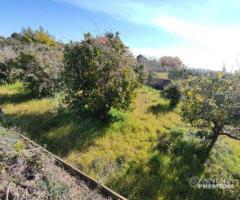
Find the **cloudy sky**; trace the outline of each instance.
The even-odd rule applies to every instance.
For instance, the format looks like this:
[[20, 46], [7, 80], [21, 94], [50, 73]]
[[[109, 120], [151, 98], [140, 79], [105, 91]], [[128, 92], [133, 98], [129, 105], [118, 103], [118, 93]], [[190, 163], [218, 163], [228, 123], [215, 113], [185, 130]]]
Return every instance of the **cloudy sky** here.
[[57, 38], [66, 42], [70, 40], [81, 40], [84, 32], [91, 32], [97, 35], [101, 34], [107, 31], [119, 32], [123, 40], [130, 48], [135, 55], [142, 54], [149, 56], [159, 57], [165, 55], [178, 56], [190, 67], [207, 68], [215, 70], [221, 68], [224, 63], [229, 71], [237, 69], [240, 62], [240, 0], [137, 0], [58, 0], [0, 0], [0, 35], [6, 36], [15, 31], [20, 31], [22, 27], [30, 26], [34, 28], [41, 26], [45, 28]]

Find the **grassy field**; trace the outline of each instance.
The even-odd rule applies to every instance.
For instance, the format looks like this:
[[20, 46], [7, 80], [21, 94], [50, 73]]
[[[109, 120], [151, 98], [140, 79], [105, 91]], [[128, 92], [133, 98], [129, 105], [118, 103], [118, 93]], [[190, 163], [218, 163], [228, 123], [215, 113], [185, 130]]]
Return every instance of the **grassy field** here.
[[104, 122], [94, 119], [78, 116], [59, 108], [58, 98], [46, 98], [38, 100], [31, 98], [20, 83], [11, 85], [0, 86], [0, 104], [3, 108], [6, 115], [5, 125], [17, 127], [32, 139], [41, 144], [46, 144], [48, 149], [95, 178], [103, 182], [113, 189], [131, 199], [153, 200], [158, 199], [236, 199], [240, 192], [239, 185], [227, 190], [217, 189], [197, 189], [189, 186], [189, 179], [195, 176], [199, 178], [223, 178], [227, 180], [233, 179], [239, 181], [240, 175], [240, 147], [239, 142], [221, 137], [210, 154], [206, 153], [204, 146], [200, 143], [198, 138], [193, 136], [195, 131], [191, 126], [183, 122], [179, 114], [179, 108], [171, 109], [168, 102], [161, 98], [158, 91], [145, 87], [138, 89], [135, 100], [129, 111], [123, 112], [112, 110], [110, 121]]

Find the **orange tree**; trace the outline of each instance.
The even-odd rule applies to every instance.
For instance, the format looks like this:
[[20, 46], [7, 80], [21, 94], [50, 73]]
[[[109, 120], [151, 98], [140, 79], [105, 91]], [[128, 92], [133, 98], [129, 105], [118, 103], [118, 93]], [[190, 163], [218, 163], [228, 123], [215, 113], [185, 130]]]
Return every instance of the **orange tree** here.
[[187, 120], [193, 125], [202, 129], [211, 130], [209, 137], [211, 140], [210, 146], [212, 147], [216, 141], [219, 135], [224, 135], [234, 139], [240, 140], [239, 118], [240, 116], [240, 87], [239, 76], [238, 74], [225, 76], [219, 72], [215, 77], [208, 76], [202, 77], [198, 77], [192, 78], [186, 81], [186, 86], [183, 92], [182, 113], [183, 117]]
[[118, 34], [107, 33], [103, 36], [93, 37], [88, 32], [80, 43], [71, 43], [66, 46], [64, 54], [65, 56], [63, 78], [66, 88], [66, 103], [74, 110], [78, 112], [89, 113], [97, 116], [101, 118], [105, 118], [110, 110], [111, 108], [122, 109], [127, 109], [131, 102], [134, 90], [137, 86], [136, 76], [134, 72], [135, 63], [134, 58], [120, 39]]

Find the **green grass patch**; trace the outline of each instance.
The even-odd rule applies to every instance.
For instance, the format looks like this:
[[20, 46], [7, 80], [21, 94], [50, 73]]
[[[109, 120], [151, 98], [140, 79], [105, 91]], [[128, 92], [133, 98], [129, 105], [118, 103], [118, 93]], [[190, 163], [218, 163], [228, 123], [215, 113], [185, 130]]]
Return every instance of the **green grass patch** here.
[[112, 110], [110, 122], [105, 122], [95, 119], [87, 118], [83, 116], [77, 116], [73, 113], [65, 111], [59, 111], [57, 98], [31, 99], [20, 83], [13, 84], [15, 85], [0, 86], [0, 103], [4, 110], [9, 125], [18, 127], [28, 136], [42, 145], [46, 144], [48, 149], [95, 178], [105, 183], [111, 188], [132, 199], [235, 199], [240, 190], [236, 187], [232, 190], [213, 189], [209, 190], [193, 188], [189, 186], [189, 179], [194, 176], [199, 177], [223, 177], [230, 179], [239, 180], [240, 170], [240, 147], [239, 142], [227, 139], [223, 137], [218, 141], [211, 154], [206, 154], [204, 146], [200, 145], [198, 138], [192, 136], [193, 129], [181, 119], [178, 107], [174, 109], [169, 107], [169, 102], [163, 99], [158, 91], [147, 87], [143, 87], [137, 90], [137, 95], [128, 112], [123, 112]]
[[168, 79], [168, 73], [166, 72], [154, 72], [153, 74], [153, 78], [160, 79]]

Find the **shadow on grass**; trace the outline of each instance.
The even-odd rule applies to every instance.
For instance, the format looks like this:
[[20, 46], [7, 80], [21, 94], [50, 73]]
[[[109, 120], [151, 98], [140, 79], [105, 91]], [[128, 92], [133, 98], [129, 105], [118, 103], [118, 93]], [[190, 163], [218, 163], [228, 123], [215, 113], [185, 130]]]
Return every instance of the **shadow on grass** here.
[[194, 199], [198, 200], [209, 199], [228, 199], [228, 194], [219, 192], [219, 190], [211, 190], [199, 189], [191, 187], [189, 183], [191, 177], [200, 177], [203, 172], [205, 167], [204, 164], [209, 157], [206, 153], [206, 145], [195, 146], [192, 142], [183, 139], [183, 135], [177, 132], [173, 133], [169, 136], [165, 136], [165, 138], [160, 138], [159, 142], [154, 151], [153, 154], [149, 160], [143, 163], [131, 162], [127, 170], [122, 174], [117, 177], [115, 177], [107, 183], [114, 190], [119, 192], [130, 199], [146, 199], [150, 200], [165, 199], [173, 200], [178, 199]]
[[16, 94], [0, 94], [0, 105], [11, 103], [15, 104], [18, 103], [22, 103], [24, 102], [32, 99], [31, 95], [27, 93], [18, 93]]
[[[75, 149], [82, 150], [88, 148], [94, 141], [97, 137], [101, 137], [105, 132], [105, 129], [112, 123], [116, 121], [120, 120], [119, 116], [112, 116], [106, 121], [102, 121], [95, 118], [85, 117], [81, 117], [77, 116], [73, 113], [69, 112], [60, 112], [49, 112], [38, 114], [39, 113], [21, 114], [13, 114], [5, 115], [6, 119], [6, 126], [15, 126], [25, 133], [29, 138], [43, 145], [47, 145], [47, 148], [52, 152], [56, 154], [61, 156], [65, 156], [69, 154], [69, 152]], [[15, 94], [0, 94], [0, 105], [10, 103], [15, 104], [22, 103], [31, 99], [32, 99], [31, 95], [27, 93], [19, 93]]]
[[166, 113], [171, 111], [176, 107], [169, 105], [171, 104], [156, 104], [158, 105], [153, 105], [148, 108], [148, 112], [150, 112], [156, 115], [163, 113]]
[[39, 143], [43, 145], [47, 144], [47, 149], [56, 154], [60, 156], [65, 156], [69, 154], [72, 150], [83, 150], [89, 147], [93, 143], [96, 138], [103, 136], [107, 127], [115, 120], [114, 118], [106, 122], [93, 118], [78, 117], [73, 113], [68, 112], [64, 112], [54, 113], [49, 112], [42, 114], [23, 114], [9, 115], [7, 116], [9, 123], [9, 125], [13, 125], [19, 128], [26, 133], [28, 137]]

